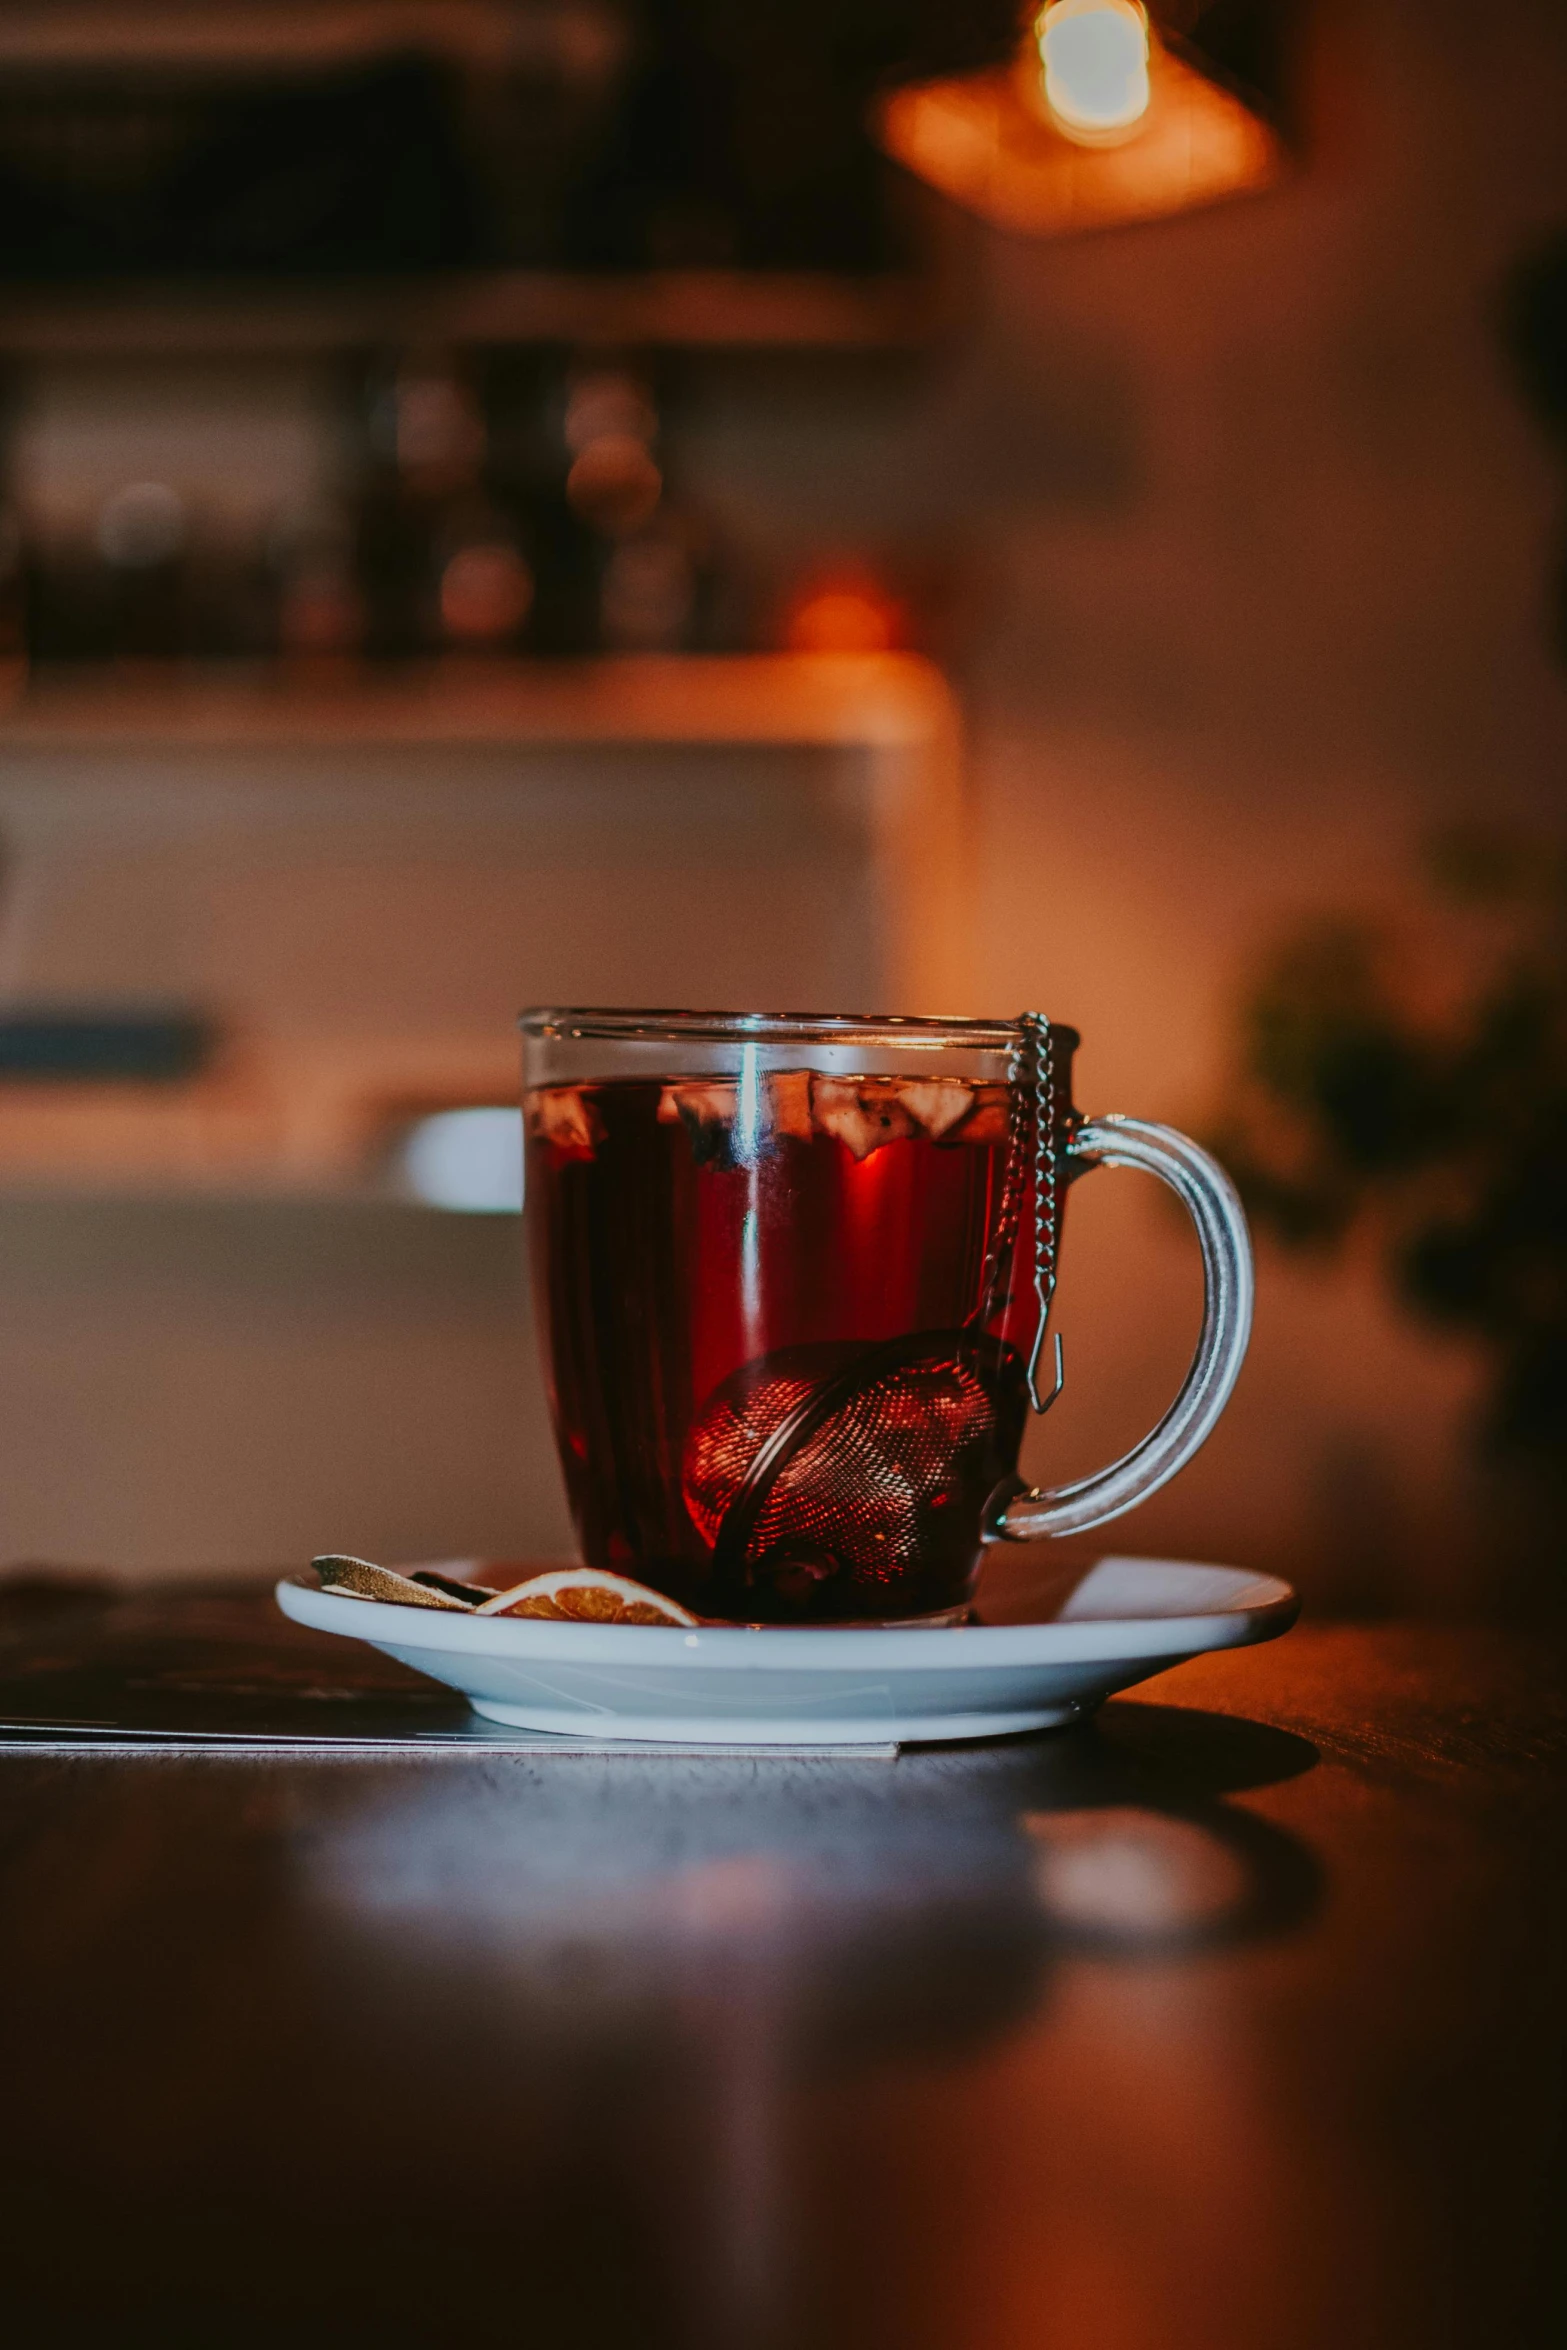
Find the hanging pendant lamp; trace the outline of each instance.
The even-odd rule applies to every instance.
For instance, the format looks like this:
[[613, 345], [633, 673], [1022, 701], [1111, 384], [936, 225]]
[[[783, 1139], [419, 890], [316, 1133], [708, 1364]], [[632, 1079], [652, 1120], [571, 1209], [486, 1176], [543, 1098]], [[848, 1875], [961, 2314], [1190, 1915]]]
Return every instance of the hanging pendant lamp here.
[[1028, 23], [1014, 59], [989, 71], [901, 88], [881, 102], [876, 127], [880, 144], [893, 159], [969, 211], [1016, 234], [1046, 236], [1159, 218], [1267, 187], [1281, 175], [1286, 155], [1278, 132], [1242, 101], [1165, 46], [1138, 0], [1049, 0]]

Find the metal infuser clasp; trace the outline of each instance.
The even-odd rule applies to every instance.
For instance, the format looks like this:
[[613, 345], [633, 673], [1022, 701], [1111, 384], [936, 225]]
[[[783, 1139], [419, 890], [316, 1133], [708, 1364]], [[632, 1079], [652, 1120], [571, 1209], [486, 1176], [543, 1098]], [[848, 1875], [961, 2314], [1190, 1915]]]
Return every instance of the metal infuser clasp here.
[[1038, 1368], [1043, 1348], [1045, 1332], [1042, 1325], [1034, 1343], [1027, 1369], [1027, 1385], [1031, 1406], [1036, 1415], [1044, 1415], [1058, 1399], [1064, 1388], [1063, 1342], [1059, 1333], [1052, 1333], [1053, 1361], [1053, 1383], [1049, 1393], [1041, 1398], [1038, 1388]]

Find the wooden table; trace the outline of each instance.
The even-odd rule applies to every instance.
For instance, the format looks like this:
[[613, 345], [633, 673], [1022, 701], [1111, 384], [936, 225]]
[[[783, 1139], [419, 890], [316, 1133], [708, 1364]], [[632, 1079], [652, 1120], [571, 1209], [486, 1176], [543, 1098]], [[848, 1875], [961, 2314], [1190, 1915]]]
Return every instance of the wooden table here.
[[[837, 2350], [1396, 2350], [1548, 2342], [1561, 2167], [1563, 1743], [1560, 1650], [1498, 1631], [1304, 1627], [1276, 1647], [1182, 1667], [1073, 1734], [885, 1760], [196, 1753], [0, 1755], [0, 2295], [15, 2341], [54, 2342], [91, 2321], [112, 2341], [439, 2344], [471, 2337], [558, 2350]], [[141, 1685], [191, 1686], [192, 1657], [242, 1706], [280, 1670], [321, 1719], [342, 1701], [343, 1648], [279, 1626], [264, 1597], [140, 1602]], [[37, 1614], [29, 1654], [67, 1663], [113, 1609]]]

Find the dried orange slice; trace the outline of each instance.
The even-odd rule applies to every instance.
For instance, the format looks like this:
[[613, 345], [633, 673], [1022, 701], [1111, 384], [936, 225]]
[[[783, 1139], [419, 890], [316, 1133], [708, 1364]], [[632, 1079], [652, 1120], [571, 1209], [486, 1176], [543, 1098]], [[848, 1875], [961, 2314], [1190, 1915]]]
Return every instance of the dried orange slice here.
[[548, 1570], [484, 1602], [476, 1612], [481, 1615], [539, 1618], [579, 1622], [653, 1624], [693, 1627], [701, 1620], [670, 1599], [637, 1581], [590, 1567]]
[[534, 1090], [523, 1098], [529, 1134], [544, 1140], [567, 1157], [592, 1159], [596, 1144], [604, 1139], [603, 1128], [596, 1106], [586, 1089], [566, 1086]]
[[875, 1078], [839, 1079], [817, 1075], [812, 1084], [812, 1111], [817, 1128], [843, 1142], [859, 1162], [890, 1141], [911, 1138], [919, 1129], [918, 1122], [900, 1098], [900, 1090], [895, 1081]]

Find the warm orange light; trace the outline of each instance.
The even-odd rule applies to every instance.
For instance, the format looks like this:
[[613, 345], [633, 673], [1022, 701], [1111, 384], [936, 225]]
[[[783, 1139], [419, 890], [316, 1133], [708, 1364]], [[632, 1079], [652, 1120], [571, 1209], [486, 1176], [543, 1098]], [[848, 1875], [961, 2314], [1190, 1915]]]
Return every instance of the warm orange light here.
[[791, 652], [815, 654], [878, 654], [896, 649], [903, 639], [903, 611], [871, 574], [854, 572], [820, 580], [804, 592], [788, 612], [783, 633], [785, 645]]
[[1128, 134], [1142, 121], [1150, 106], [1150, 37], [1146, 11], [1134, 0], [1050, 0], [1035, 19], [1034, 32], [1043, 69], [1045, 98], [1053, 116], [1068, 136], [1088, 143]]

